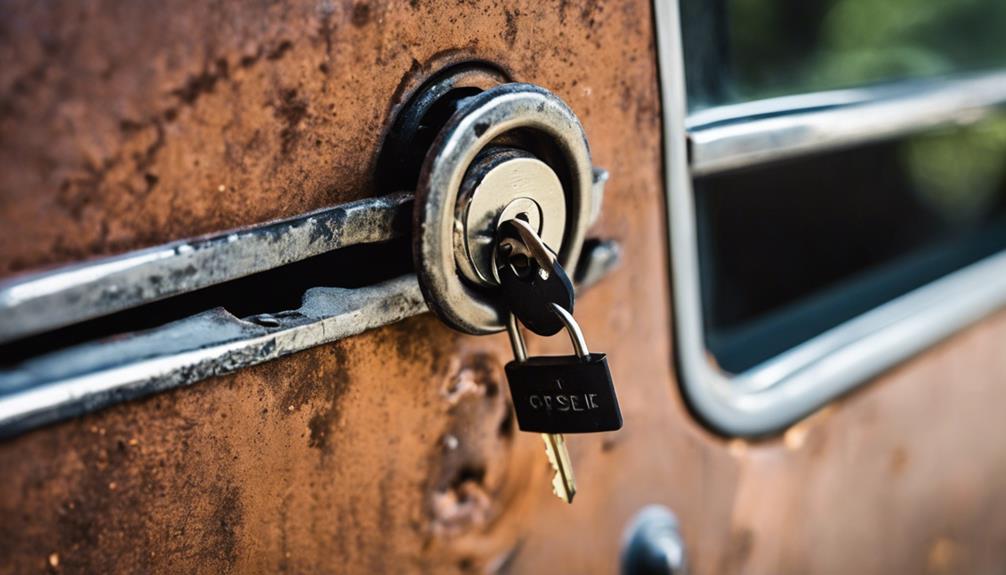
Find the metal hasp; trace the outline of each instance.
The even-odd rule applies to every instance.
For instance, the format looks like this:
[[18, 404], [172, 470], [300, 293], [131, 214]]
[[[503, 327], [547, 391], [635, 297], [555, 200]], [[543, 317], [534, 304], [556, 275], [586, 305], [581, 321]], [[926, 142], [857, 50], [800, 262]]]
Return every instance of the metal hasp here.
[[25, 361], [11, 368], [0, 368], [0, 438], [8, 437], [38, 426], [158, 392], [189, 385], [210, 377], [225, 374], [411, 317], [427, 311], [414, 277], [410, 274], [371, 286], [353, 289], [318, 287], [306, 291], [300, 308], [262, 316], [238, 318], [222, 308], [216, 308], [148, 331], [118, 336], [111, 339], [84, 343]]
[[[415, 182], [414, 261], [419, 282], [429, 307], [450, 327], [472, 334], [494, 333], [505, 329], [506, 312], [491, 272], [491, 239], [504, 211], [521, 211], [555, 252], [563, 268], [575, 268], [587, 231], [599, 209], [606, 173], [592, 167], [585, 131], [570, 108], [549, 90], [529, 84], [501, 82], [487, 89], [481, 89], [492, 73], [477, 74], [469, 67], [429, 82], [403, 109], [390, 140], [403, 148], [411, 141], [410, 154], [424, 154]], [[427, 149], [421, 147], [435, 131]], [[482, 85], [470, 85], [474, 76]]]

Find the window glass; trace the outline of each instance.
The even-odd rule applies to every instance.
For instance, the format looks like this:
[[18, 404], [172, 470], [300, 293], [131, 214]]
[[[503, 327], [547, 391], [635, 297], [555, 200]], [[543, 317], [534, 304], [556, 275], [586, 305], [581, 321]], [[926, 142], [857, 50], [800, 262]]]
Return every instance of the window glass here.
[[724, 370], [738, 373], [909, 291], [1006, 248], [1006, 115], [998, 115], [970, 127], [950, 127], [905, 138], [694, 179], [698, 231], [700, 270], [707, 347]]
[[1006, 65], [1006, 0], [681, 0], [681, 7], [690, 109], [770, 97], [864, 85], [887, 81], [983, 70]]

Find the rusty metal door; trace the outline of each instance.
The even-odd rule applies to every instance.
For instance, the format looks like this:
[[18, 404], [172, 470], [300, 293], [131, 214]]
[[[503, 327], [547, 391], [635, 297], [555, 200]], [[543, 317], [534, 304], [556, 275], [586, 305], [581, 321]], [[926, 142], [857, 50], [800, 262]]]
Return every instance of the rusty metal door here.
[[[671, 165], [665, 129], [684, 113], [667, 109], [667, 47], [656, 36], [660, 16], [648, 0], [535, 2], [431, 2], [130, 3], [112, 0], [86, 4], [6, 2], [0, 26], [0, 267], [4, 279], [302, 214], [376, 196], [378, 155], [394, 116], [424, 82], [448, 66], [489, 62], [514, 80], [545, 86], [573, 108], [589, 136], [593, 161], [610, 172], [601, 216], [589, 234], [619, 243], [621, 264], [579, 298], [576, 315], [593, 347], [608, 352], [625, 423], [621, 431], [568, 440], [581, 488], [572, 506], [554, 498], [540, 437], [517, 430], [502, 367], [513, 357], [505, 335], [461, 335], [423, 309], [418, 292], [363, 332], [210, 378], [192, 377], [180, 386], [14, 434], [0, 442], [0, 572], [617, 573], [626, 529], [641, 508], [661, 503], [677, 515], [691, 572], [992, 572], [1006, 562], [1006, 454], [999, 444], [1006, 431], [1000, 407], [1006, 400], [1006, 316], [998, 311], [792, 425], [758, 440], [723, 435], [694, 416], [678, 381], [666, 187]], [[382, 281], [408, 269], [406, 238], [380, 254], [330, 262], [358, 288], [374, 282], [365, 269], [379, 267]], [[301, 293], [219, 292], [257, 315], [296, 308]], [[566, 353], [566, 341], [532, 337], [533, 353]], [[42, 344], [8, 343], [4, 366]], [[178, 309], [168, 306], [153, 318], [178, 319]], [[326, 272], [306, 266], [303, 277]]]

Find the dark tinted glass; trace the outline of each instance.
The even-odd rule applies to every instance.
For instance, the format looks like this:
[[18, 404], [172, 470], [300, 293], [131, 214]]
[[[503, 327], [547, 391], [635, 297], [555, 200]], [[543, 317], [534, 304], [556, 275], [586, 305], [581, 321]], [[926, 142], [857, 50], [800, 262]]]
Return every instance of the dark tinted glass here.
[[1006, 65], [1006, 0], [681, 0], [689, 104], [692, 109], [733, 102], [876, 83], [884, 81], [987, 69]]
[[864, 312], [1006, 247], [1006, 116], [1000, 116], [973, 127], [946, 129], [908, 138], [697, 179], [695, 185], [704, 312], [708, 348], [726, 371], [740, 372]]

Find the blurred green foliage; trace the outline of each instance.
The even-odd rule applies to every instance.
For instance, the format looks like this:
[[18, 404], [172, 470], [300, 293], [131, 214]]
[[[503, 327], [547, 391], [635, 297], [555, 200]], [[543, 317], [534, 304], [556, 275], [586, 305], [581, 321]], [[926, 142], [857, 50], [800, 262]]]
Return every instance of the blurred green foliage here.
[[1006, 0], [725, 0], [726, 44], [731, 100], [745, 100], [869, 84], [884, 81], [986, 69], [1006, 65]]
[[1006, 116], [998, 115], [967, 127], [951, 127], [918, 135], [905, 141], [900, 149], [901, 161], [906, 172], [912, 180], [918, 197], [929, 207], [932, 213], [938, 214], [951, 226], [973, 225], [993, 210], [997, 203], [1002, 202], [1006, 181]]

